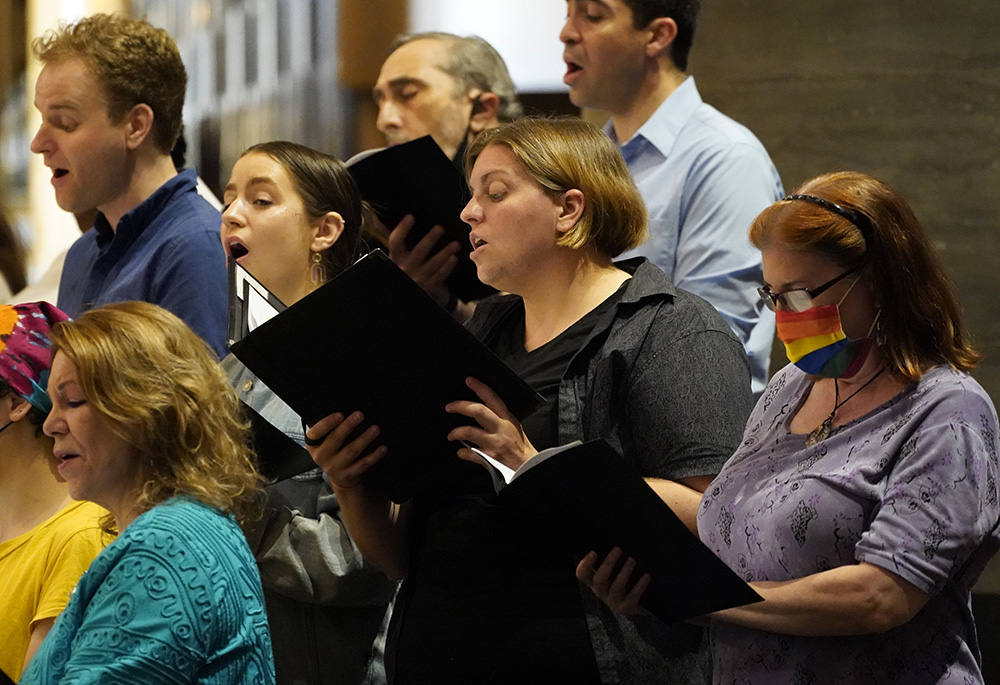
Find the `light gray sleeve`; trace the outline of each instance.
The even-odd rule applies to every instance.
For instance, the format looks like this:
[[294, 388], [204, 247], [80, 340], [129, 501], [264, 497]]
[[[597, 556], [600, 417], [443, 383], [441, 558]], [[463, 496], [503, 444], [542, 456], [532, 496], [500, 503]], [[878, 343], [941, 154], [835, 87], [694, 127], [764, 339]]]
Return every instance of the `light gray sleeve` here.
[[296, 600], [323, 605], [365, 607], [385, 604], [391, 596], [396, 584], [365, 560], [351, 539], [339, 515], [339, 508], [332, 493], [318, 495], [318, 511], [315, 517], [307, 516], [288, 506], [275, 507], [272, 511], [256, 554], [263, 585], [269, 589]]
[[[316, 604], [352, 607], [368, 607], [386, 604], [396, 585], [362, 557], [339, 517], [339, 505], [330, 485], [318, 469], [269, 486], [265, 489], [264, 520], [244, 532], [258, 562], [262, 583], [266, 588], [293, 599]], [[302, 444], [304, 433], [300, 417], [231, 354], [221, 363], [240, 398], [292, 439]]]

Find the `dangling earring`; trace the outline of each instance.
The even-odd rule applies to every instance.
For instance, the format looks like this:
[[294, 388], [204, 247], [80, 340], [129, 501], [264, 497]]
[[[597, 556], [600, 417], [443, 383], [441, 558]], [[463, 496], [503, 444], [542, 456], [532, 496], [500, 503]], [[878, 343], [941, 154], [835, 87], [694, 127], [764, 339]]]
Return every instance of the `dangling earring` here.
[[327, 280], [327, 271], [323, 263], [323, 258], [321, 253], [317, 252], [312, 252], [311, 281], [315, 284], [325, 283]]
[[887, 340], [885, 332], [883, 328], [880, 316], [881, 312], [881, 309], [879, 309], [874, 325], [874, 331], [872, 337], [874, 345], [878, 347], [882, 347], [886, 345]]

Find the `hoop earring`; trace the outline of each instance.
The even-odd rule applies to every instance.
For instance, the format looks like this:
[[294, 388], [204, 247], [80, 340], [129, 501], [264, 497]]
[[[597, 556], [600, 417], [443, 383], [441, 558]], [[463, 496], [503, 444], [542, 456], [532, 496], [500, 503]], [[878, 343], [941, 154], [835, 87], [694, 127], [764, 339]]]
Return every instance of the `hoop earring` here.
[[323, 263], [323, 258], [321, 253], [317, 252], [312, 252], [311, 281], [315, 284], [325, 283], [328, 278], [327, 271]]

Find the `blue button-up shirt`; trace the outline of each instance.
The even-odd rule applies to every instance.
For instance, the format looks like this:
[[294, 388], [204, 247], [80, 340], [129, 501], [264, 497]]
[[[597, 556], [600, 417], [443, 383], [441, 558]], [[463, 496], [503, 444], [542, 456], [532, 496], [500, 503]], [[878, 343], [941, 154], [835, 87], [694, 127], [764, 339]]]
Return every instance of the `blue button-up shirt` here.
[[[666, 272], [676, 285], [704, 298], [713, 304], [743, 343], [750, 361], [754, 396], [760, 395], [766, 383], [775, 325], [773, 313], [764, 308], [755, 289], [762, 284], [760, 252], [750, 244], [746, 232], [758, 213], [783, 196], [781, 178], [760, 141], [747, 129], [702, 101], [692, 77], [687, 78], [628, 141], [621, 145], [622, 153], [645, 201], [649, 215], [650, 239], [640, 247], [622, 254], [621, 258], [643, 255]], [[610, 121], [605, 131], [615, 140]]]
[[58, 306], [72, 317], [109, 302], [137, 300], [153, 303], [168, 309], [183, 320], [222, 356], [226, 355], [227, 279], [225, 255], [219, 237], [221, 218], [219, 213], [196, 192], [196, 172], [188, 169], [165, 183], [148, 198], [123, 216], [114, 231], [101, 211], [97, 213], [94, 226], [78, 239], [68, 251], [59, 287]]

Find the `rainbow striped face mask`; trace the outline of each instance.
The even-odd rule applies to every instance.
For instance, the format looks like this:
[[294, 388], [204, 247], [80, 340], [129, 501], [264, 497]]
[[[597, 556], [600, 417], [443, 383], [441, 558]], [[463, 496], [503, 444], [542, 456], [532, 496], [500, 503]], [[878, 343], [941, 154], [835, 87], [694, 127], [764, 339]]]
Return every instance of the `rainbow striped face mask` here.
[[783, 342], [789, 360], [807, 374], [826, 378], [851, 377], [857, 374], [867, 358], [872, 346], [870, 335], [878, 318], [877, 314], [867, 335], [859, 340], [849, 340], [843, 330], [838, 307], [857, 282], [857, 277], [838, 303], [811, 308], [801, 312], [796, 312], [780, 309], [775, 311], [778, 338]]

